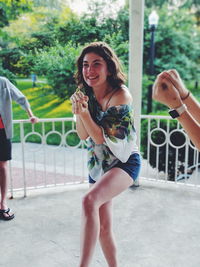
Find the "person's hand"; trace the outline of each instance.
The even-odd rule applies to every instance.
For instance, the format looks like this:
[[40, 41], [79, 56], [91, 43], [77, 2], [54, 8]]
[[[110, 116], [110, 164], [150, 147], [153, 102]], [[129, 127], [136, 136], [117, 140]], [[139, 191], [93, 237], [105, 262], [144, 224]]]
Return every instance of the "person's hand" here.
[[189, 93], [182, 80], [180, 77], [179, 73], [174, 69], [170, 69], [172, 70], [165, 71], [161, 73], [161, 75], [164, 79], [165, 78], [171, 82], [178, 91], [182, 100], [185, 100], [183, 99], [187, 98], [188, 94]]
[[158, 75], [156, 80], [153, 86], [152, 98], [155, 100], [156, 100], [161, 103], [162, 103], [171, 108], [176, 108], [181, 106], [182, 104], [181, 96], [180, 96], [179, 92], [172, 83], [170, 79], [166, 78], [166, 72], [162, 72], [162, 73]]
[[73, 114], [80, 115], [86, 112], [88, 112], [88, 100], [89, 100], [88, 96], [84, 95], [82, 91], [81, 93], [80, 89], [79, 91], [77, 91], [72, 95], [70, 99], [72, 104], [72, 110]]
[[29, 119], [32, 124], [33, 122], [33, 124], [38, 122], [39, 120], [37, 117], [33, 116], [32, 115]]

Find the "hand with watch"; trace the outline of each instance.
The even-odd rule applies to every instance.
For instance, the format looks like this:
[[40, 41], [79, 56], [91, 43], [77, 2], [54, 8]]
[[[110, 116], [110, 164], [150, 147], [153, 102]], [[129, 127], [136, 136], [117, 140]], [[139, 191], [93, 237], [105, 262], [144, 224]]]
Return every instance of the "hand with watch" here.
[[185, 130], [192, 141], [196, 148], [200, 150], [200, 104], [188, 90], [187, 90], [178, 73], [176, 70], [169, 70], [163, 72], [157, 76], [157, 78], [153, 86], [152, 98], [157, 101], [164, 104], [170, 108], [169, 114], [173, 119], [177, 118], [182, 126]]
[[172, 109], [171, 108], [168, 112], [170, 116], [174, 119], [179, 117], [181, 115], [187, 110], [187, 106], [184, 104], [180, 105], [182, 106]]
[[[158, 75], [158, 76], [154, 84], [153, 89], [153, 99], [154, 99], [166, 105], [170, 108], [169, 113], [172, 118], [176, 118], [180, 116], [181, 114], [187, 110], [187, 109], [186, 105], [181, 102], [186, 99], [189, 95], [187, 89], [179, 84], [178, 82], [178, 78], [175, 78], [180, 76], [174, 76], [174, 78], [171, 78], [172, 73], [165, 71]], [[179, 89], [180, 90], [176, 89], [175, 84]], [[181, 97], [182, 94], [185, 97]]]

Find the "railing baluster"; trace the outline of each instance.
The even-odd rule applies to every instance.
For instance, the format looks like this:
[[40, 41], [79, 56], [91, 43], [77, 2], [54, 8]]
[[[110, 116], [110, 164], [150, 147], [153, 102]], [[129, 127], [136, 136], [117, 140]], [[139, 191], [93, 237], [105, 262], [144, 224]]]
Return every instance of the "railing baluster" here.
[[[28, 195], [26, 190], [33, 187], [37, 188], [42, 186], [47, 187], [51, 185], [57, 186], [59, 184], [77, 183], [77, 181], [84, 182], [87, 176], [86, 155], [87, 151], [84, 147], [85, 142], [83, 140], [77, 145], [73, 147], [66, 143], [68, 134], [72, 134], [76, 133], [75, 126], [75, 117], [71, 118], [40, 119], [39, 123], [41, 123], [41, 134], [36, 132], [36, 126], [32, 124], [31, 132], [25, 135], [24, 130], [24, 125], [30, 121], [26, 120], [15, 120], [14, 124], [20, 124], [20, 131], [21, 153], [17, 152], [17, 156], [21, 157], [23, 180], [23, 188], [24, 196]], [[184, 182], [186, 184], [194, 184], [199, 187], [200, 182], [200, 178], [198, 166], [199, 158], [199, 153], [186, 138], [186, 142], [182, 145], [172, 144], [170, 139], [172, 135], [176, 131], [186, 136], [178, 122], [175, 129], [171, 127], [171, 118], [167, 116], [141, 115], [141, 120], [147, 120], [147, 129], [146, 136], [147, 140], [146, 149], [146, 154], [143, 162], [145, 163], [146, 168], [143, 172], [143, 177], [149, 179], [160, 180], [168, 182], [169, 180], [168, 174], [170, 169], [169, 164], [171, 149], [175, 155], [175, 162], [170, 163], [175, 167], [175, 171], [174, 181], [178, 183]], [[27, 143], [25, 144], [27, 137], [32, 134], [39, 135], [42, 141], [41, 147], [39, 146], [39, 150], [28, 153], [33, 156], [33, 162], [29, 164], [25, 156], [29, 147]], [[193, 183], [187, 178], [187, 174], [189, 155], [189, 148], [194, 150], [193, 165], [195, 177]], [[178, 175], [178, 153], [181, 148], [185, 148], [185, 170], [181, 177], [180, 172]], [[50, 134], [57, 134], [61, 139], [61, 143], [57, 146], [47, 145], [47, 139]], [[158, 131], [157, 135], [159, 135], [159, 131], [166, 136], [163, 143], [156, 144], [152, 139], [154, 134], [153, 130]], [[13, 187], [12, 176], [12, 171], [15, 167], [16, 158], [14, 158], [13, 162], [10, 166], [11, 180], [10, 185], [11, 197], [16, 189]], [[152, 149], [155, 149], [156, 157], [155, 167], [152, 168], [151, 164]], [[164, 161], [163, 172], [160, 172], [160, 166], [161, 156]], [[65, 132], [65, 127], [67, 122], [71, 123], [71, 129]], [[61, 125], [61, 130], [59, 133], [56, 129], [58, 121]], [[29, 182], [29, 187], [27, 188], [27, 173], [30, 173]], [[51, 123], [51, 128], [50, 132], [47, 132], [48, 123]], [[161, 150], [165, 146], [165, 155], [162, 155]], [[44, 180], [40, 181], [39, 177], [44, 177]], [[176, 121], [172, 121], [174, 126]], [[31, 182], [35, 182], [35, 184], [30, 184]], [[19, 164], [16, 163], [18, 168]], [[39, 186], [39, 182], [42, 184]]]

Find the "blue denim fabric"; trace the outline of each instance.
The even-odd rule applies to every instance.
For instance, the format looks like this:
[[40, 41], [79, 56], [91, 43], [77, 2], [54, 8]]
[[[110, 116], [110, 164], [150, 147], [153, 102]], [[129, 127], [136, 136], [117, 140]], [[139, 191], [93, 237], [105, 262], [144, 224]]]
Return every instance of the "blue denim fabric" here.
[[[130, 177], [135, 181], [138, 177], [140, 172], [141, 166], [141, 156], [137, 153], [132, 153], [127, 162], [123, 163], [120, 160], [115, 166], [114, 164], [113, 168], [117, 167], [122, 169], [129, 174]], [[96, 181], [92, 179], [93, 178], [89, 176], [89, 183], [94, 184]]]

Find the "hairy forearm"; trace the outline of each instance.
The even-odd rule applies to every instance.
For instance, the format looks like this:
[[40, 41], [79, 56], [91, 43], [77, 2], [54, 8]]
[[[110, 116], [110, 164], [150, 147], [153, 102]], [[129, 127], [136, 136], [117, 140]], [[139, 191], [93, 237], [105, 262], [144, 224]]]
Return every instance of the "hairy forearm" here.
[[178, 120], [185, 130], [191, 140], [198, 150], [200, 150], [200, 126], [199, 122], [196, 121], [188, 111], [185, 111], [179, 118], [178, 116]]
[[[200, 103], [198, 103], [196, 99], [195, 99], [191, 93], [190, 92], [190, 96], [184, 100], [183, 99], [183, 103], [187, 105], [188, 110], [197, 122], [200, 123]], [[199, 134], [200, 136], [200, 133]]]
[[89, 112], [86, 113], [81, 115], [80, 116], [80, 117], [84, 126], [87, 131], [89, 135], [93, 140], [96, 144], [100, 144], [104, 143], [104, 139], [101, 127], [98, 126], [93, 120]]

